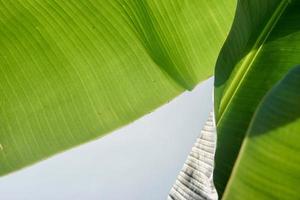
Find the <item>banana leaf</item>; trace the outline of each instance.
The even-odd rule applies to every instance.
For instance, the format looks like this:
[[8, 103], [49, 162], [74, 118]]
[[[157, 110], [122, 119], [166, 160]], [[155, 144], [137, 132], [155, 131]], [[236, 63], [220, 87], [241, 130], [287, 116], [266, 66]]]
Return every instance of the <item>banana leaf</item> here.
[[[266, 94], [291, 68], [300, 63], [300, 1], [274, 0], [240, 0], [237, 6], [237, 11], [233, 27], [218, 59], [215, 75], [215, 107], [218, 139], [215, 159], [214, 182], [221, 198], [226, 189], [226, 194], [223, 199], [296, 199], [296, 194], [292, 191], [300, 182], [298, 169], [289, 170], [289, 164], [295, 167], [300, 162], [295, 158], [300, 149], [293, 143], [298, 137], [294, 135], [299, 129], [299, 121], [295, 120], [297, 114], [290, 114], [288, 108], [282, 105], [284, 102], [293, 104], [291, 98], [296, 98], [300, 91], [298, 87], [291, 85], [290, 89], [286, 87], [286, 91], [279, 92], [282, 96], [271, 93], [263, 100]], [[260, 107], [255, 118], [255, 112], [260, 103], [272, 110], [273, 116], [269, 113], [267, 118], [260, 117], [266, 108]], [[266, 128], [260, 136], [252, 136], [258, 126]], [[290, 141], [292, 146], [284, 148], [274, 142], [274, 137], [282, 145], [287, 145], [286, 141]], [[293, 95], [283, 96], [288, 91], [293, 89]], [[294, 117], [278, 115], [283, 112]], [[282, 99], [282, 104], [278, 102], [278, 97]], [[287, 166], [286, 170], [283, 166], [284, 162]], [[295, 128], [288, 129], [289, 125]], [[256, 121], [250, 126], [252, 120]], [[290, 109], [295, 109], [291, 105]], [[277, 185], [281, 182], [281, 186]]]
[[236, 4], [234, 0], [223, 1], [215, 0], [206, 1], [202, 0], [81, 0], [0, 0], [0, 7], [0, 175], [7, 174], [75, 146], [97, 138], [138, 118], [152, 111], [159, 106], [166, 103], [187, 89], [191, 90], [196, 84], [212, 75], [218, 54], [229, 32], [233, 20]]

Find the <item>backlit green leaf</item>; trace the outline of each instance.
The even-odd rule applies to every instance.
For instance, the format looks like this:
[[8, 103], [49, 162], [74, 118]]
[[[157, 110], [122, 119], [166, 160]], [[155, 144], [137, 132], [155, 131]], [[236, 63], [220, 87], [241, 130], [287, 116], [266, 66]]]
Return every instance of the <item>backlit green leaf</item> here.
[[219, 52], [229, 31], [233, 18], [236, 5], [235, 0], [221, 1], [215, 0], [55, 0], [0, 0], [0, 175], [6, 174], [54, 154], [100, 136], [132, 121], [165, 103], [187, 89], [192, 89], [198, 82], [211, 76]]
[[246, 138], [243, 143], [240, 153], [230, 180], [226, 189], [223, 199], [237, 200], [242, 199], [246, 200], [259, 199], [269, 200], [278, 199], [286, 200], [299, 199], [300, 165], [300, 144], [299, 146], [300, 137], [300, 65], [289, 72], [266, 96], [258, 108], [248, 131]]
[[[216, 154], [216, 161], [214, 178], [216, 187], [221, 197], [229, 179], [236, 160], [241, 151], [240, 147], [243, 142], [251, 120], [258, 105], [266, 93], [272, 88], [274, 84], [284, 76], [290, 68], [300, 63], [300, 1], [276, 0], [240, 0], [238, 6], [235, 21], [229, 37], [218, 60], [215, 77], [215, 85], [216, 89], [215, 98], [215, 104], [217, 119], [217, 128], [218, 138]], [[269, 173], [261, 168], [262, 172]]]

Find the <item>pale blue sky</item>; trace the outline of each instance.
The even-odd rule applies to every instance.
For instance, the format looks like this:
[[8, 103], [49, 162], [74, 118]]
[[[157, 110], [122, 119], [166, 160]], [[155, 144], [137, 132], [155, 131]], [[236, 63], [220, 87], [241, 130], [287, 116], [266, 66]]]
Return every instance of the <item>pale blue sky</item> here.
[[212, 98], [213, 78], [197, 86], [192, 92], [186, 92], [169, 103], [129, 125], [118, 130], [102, 138], [65, 152], [18, 172], [0, 178], [0, 199], [7, 200], [126, 200], [164, 200], [195, 141], [212, 107]]

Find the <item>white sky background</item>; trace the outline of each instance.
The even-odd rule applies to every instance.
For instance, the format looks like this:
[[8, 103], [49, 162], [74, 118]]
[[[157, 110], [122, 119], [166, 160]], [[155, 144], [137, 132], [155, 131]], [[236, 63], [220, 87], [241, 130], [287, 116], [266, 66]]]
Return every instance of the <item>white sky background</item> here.
[[7, 200], [165, 200], [170, 189], [175, 180], [205, 121], [212, 106], [212, 97], [213, 79], [209, 79], [197, 87], [191, 92], [186, 92], [169, 103], [129, 125], [118, 130], [104, 137], [60, 154], [18, 172], [0, 178], [0, 200]]

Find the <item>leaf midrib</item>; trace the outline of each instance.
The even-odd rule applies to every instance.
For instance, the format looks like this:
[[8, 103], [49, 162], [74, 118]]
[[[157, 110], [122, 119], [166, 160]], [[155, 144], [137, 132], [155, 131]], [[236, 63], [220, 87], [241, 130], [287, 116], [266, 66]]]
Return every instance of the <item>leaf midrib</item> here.
[[266, 24], [262, 31], [259, 35], [253, 46], [248, 54], [242, 63], [233, 79], [230, 83], [226, 90], [220, 103], [219, 115], [220, 115], [219, 119], [217, 123], [217, 127], [220, 124], [226, 111], [229, 107], [236, 94], [244, 80], [250, 70], [253, 63], [254, 63], [255, 59], [259, 54], [264, 44], [267, 39], [280, 18], [282, 14], [283, 14], [287, 7], [291, 2], [290, 0], [282, 0]]

